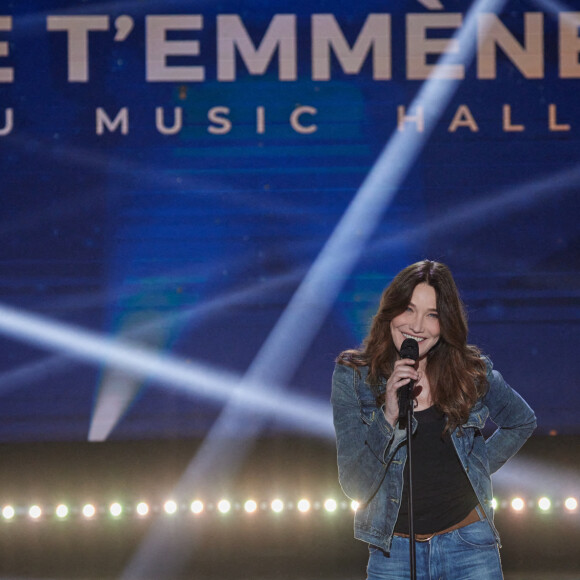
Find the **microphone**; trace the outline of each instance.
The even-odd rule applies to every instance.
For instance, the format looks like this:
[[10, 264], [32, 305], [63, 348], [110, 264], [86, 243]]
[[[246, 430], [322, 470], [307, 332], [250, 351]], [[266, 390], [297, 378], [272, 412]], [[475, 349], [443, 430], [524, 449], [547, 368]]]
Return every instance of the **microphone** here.
[[416, 362], [419, 357], [419, 349], [418, 342], [413, 339], [408, 338], [403, 341], [400, 350], [400, 354], [403, 359], [407, 358], [412, 359]]
[[[399, 419], [400, 421], [406, 418], [408, 406], [412, 403], [412, 395], [415, 381], [411, 379], [408, 384], [399, 388], [397, 392], [399, 403]], [[411, 359], [415, 361], [419, 358], [419, 348], [417, 340], [407, 338], [403, 342], [399, 352], [402, 359]]]

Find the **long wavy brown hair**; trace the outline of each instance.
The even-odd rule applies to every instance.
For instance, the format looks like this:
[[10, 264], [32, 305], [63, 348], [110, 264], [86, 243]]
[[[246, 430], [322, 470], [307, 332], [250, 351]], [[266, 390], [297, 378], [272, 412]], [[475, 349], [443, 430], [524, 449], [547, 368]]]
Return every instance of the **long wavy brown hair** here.
[[378, 388], [382, 379], [387, 380], [392, 372], [399, 355], [392, 338], [390, 324], [393, 318], [405, 311], [409, 304], [415, 287], [424, 282], [435, 289], [440, 326], [440, 339], [427, 355], [426, 373], [431, 387], [431, 393], [435, 406], [447, 416], [446, 430], [451, 430], [465, 423], [474, 404], [485, 392], [487, 387], [485, 363], [478, 348], [467, 343], [468, 329], [466, 312], [450, 270], [447, 266], [439, 262], [424, 260], [408, 266], [400, 272], [383, 292], [378, 310], [372, 321], [369, 333], [360, 348], [343, 351], [336, 361], [356, 369], [362, 366], [369, 366], [367, 381], [375, 393], [379, 407], [384, 401], [385, 393]]

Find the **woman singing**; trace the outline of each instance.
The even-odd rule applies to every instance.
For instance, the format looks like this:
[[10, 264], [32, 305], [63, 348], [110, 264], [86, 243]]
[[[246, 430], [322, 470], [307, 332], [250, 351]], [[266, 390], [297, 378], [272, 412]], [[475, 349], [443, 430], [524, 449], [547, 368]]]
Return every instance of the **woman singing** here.
[[[337, 441], [339, 480], [346, 495], [359, 503], [355, 518], [355, 537], [369, 544], [368, 580], [408, 579], [410, 571], [406, 431], [399, 423], [398, 390], [414, 380], [413, 455], [413, 527], [415, 534], [416, 572], [418, 580], [499, 580], [503, 578], [499, 554], [499, 536], [493, 522], [491, 475], [519, 450], [536, 426], [535, 414], [475, 346], [467, 344], [468, 331], [465, 312], [451, 273], [444, 264], [426, 260], [403, 269], [384, 291], [368, 335], [359, 350], [346, 350], [339, 355], [333, 377], [331, 397]], [[399, 351], [405, 338], [418, 341], [419, 359], [401, 358]], [[481, 433], [489, 417], [497, 428], [488, 439]]]

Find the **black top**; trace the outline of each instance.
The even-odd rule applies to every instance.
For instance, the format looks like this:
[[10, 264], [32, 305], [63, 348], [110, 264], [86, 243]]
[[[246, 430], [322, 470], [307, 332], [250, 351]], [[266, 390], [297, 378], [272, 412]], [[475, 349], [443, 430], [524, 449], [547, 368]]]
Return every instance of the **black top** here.
[[[442, 435], [446, 422], [444, 414], [433, 407], [414, 413], [418, 426], [412, 440], [414, 532], [418, 534], [428, 534], [443, 530], [463, 520], [478, 503], [477, 497], [461, 464], [454, 447], [449, 433]], [[408, 534], [408, 461], [405, 467], [403, 491], [400, 509], [394, 532]]]

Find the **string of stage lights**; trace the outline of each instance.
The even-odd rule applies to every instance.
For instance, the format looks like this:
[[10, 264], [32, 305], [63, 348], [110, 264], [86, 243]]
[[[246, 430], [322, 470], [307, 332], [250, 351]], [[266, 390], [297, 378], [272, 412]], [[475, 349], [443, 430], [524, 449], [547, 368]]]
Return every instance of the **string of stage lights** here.
[[[241, 501], [225, 498], [204, 502], [201, 498], [190, 501], [181, 501], [170, 499], [160, 503], [150, 503], [145, 501], [123, 504], [119, 502], [105, 503], [86, 503], [78, 505], [69, 505], [65, 503], [41, 505], [37, 504], [25, 505], [5, 504], [0, 511], [4, 523], [20, 519], [37, 521], [48, 520], [68, 520], [72, 518], [81, 518], [87, 520], [107, 518], [119, 519], [124, 517], [145, 518], [160, 516], [168, 517], [213, 515], [218, 516], [225, 516], [229, 514], [260, 514], [271, 513], [279, 515], [297, 513], [301, 514], [316, 513], [329, 514], [354, 511], [359, 507], [356, 501], [350, 502], [328, 498], [313, 500], [302, 498], [295, 501], [289, 501], [278, 498], [268, 501], [259, 501], [252, 499]], [[572, 496], [556, 499], [545, 496], [538, 498], [528, 498], [518, 496], [510, 498], [493, 499], [494, 510], [508, 510], [513, 513], [558, 513], [579, 514], [578, 498]]]

